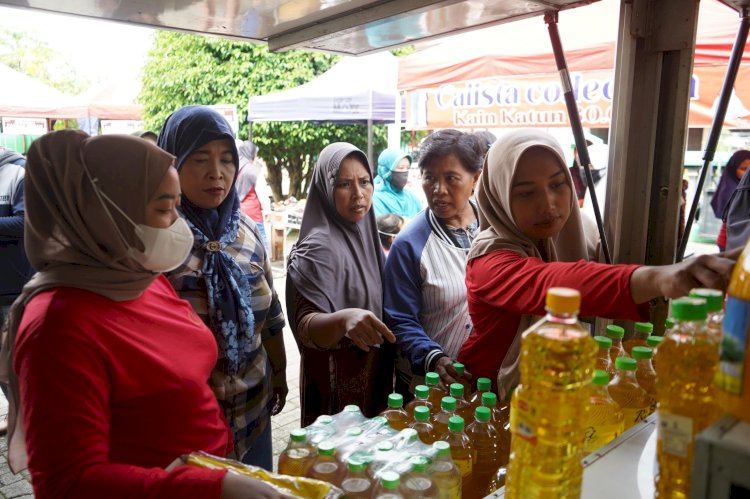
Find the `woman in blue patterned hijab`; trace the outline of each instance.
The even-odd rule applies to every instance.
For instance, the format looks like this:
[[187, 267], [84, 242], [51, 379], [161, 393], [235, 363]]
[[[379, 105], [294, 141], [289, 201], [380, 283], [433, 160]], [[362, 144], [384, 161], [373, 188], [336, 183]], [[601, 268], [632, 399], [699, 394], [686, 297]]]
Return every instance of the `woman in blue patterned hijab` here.
[[214, 334], [219, 348], [219, 359], [210, 381], [233, 432], [236, 456], [245, 462], [272, 469], [270, 415], [282, 411], [287, 391], [285, 372], [286, 362], [282, 331], [284, 324], [283, 314], [273, 285], [270, 264], [259, 232], [254, 222], [242, 214], [235, 186], [239, 160], [232, 129], [224, 117], [207, 106], [187, 106], [173, 113], [166, 121], [159, 136], [159, 146], [175, 155], [182, 191], [181, 213], [190, 227], [195, 237], [191, 259], [167, 276], [181, 297], [187, 299]]

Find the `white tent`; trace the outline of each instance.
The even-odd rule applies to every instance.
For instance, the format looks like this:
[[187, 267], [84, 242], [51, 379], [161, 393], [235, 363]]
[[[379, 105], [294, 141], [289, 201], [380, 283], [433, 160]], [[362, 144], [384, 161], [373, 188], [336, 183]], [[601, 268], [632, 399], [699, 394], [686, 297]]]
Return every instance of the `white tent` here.
[[387, 51], [360, 57], [345, 57], [330, 69], [315, 79], [298, 87], [275, 93], [250, 98], [248, 117], [249, 121], [329, 121], [349, 123], [368, 123], [368, 156], [372, 159], [372, 123], [401, 123], [404, 112], [397, 113], [397, 101], [400, 101], [397, 90], [398, 72], [397, 58]]

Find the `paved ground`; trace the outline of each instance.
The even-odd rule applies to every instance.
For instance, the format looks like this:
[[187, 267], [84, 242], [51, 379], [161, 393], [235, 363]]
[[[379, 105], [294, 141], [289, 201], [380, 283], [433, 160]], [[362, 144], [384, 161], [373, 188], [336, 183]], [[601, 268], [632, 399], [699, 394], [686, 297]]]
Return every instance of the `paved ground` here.
[[[287, 376], [289, 391], [286, 405], [282, 413], [272, 419], [273, 437], [274, 467], [276, 466], [278, 456], [286, 446], [289, 434], [292, 430], [299, 427], [300, 421], [299, 396], [299, 353], [289, 327], [283, 329], [288, 361]], [[7, 442], [4, 434], [0, 439], [0, 498], [27, 499], [33, 499], [33, 493], [28, 472], [15, 475], [9, 469], [7, 461]], [[281, 263], [274, 263], [274, 283], [279, 294], [283, 306], [284, 304], [284, 293], [285, 275]], [[4, 418], [7, 414], [7, 403], [0, 393], [0, 417]]]

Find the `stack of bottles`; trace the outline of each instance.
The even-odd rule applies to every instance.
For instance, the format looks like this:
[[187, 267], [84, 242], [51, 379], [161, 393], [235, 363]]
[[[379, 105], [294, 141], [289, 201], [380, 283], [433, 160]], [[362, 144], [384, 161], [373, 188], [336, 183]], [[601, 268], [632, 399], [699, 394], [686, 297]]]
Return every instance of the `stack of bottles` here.
[[583, 472], [581, 457], [586, 436], [580, 418], [588, 416], [590, 388], [596, 360], [597, 345], [577, 319], [581, 297], [578, 291], [566, 288], [549, 288], [546, 300], [547, 316], [523, 333], [520, 358], [520, 382], [511, 400], [511, 428], [512, 434], [510, 462], [508, 466], [505, 498], [580, 497]]

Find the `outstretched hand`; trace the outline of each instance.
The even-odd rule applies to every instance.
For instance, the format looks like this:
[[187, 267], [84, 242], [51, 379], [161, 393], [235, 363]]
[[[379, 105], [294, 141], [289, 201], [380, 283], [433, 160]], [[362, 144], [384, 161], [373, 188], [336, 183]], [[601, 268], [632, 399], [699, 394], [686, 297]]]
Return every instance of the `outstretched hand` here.
[[344, 325], [345, 335], [351, 339], [357, 347], [368, 353], [371, 347], [382, 345], [386, 341], [394, 344], [396, 339], [390, 329], [371, 312], [363, 309], [352, 308], [341, 311], [345, 314], [344, 321]]

